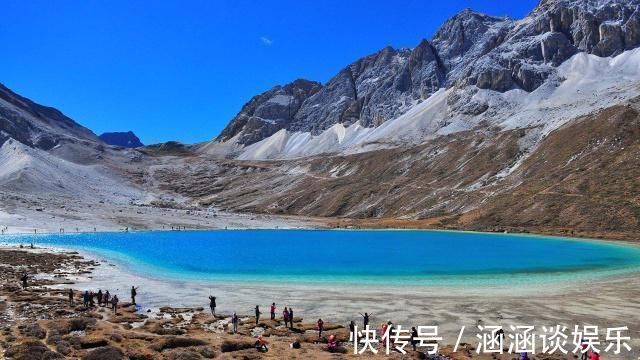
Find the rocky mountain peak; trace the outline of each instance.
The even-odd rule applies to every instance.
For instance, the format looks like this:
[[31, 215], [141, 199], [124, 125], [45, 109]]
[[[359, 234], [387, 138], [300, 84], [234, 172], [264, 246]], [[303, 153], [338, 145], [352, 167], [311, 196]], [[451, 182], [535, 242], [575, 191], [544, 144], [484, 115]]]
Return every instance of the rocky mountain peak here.
[[139, 147], [144, 146], [138, 137], [131, 131], [125, 132], [105, 132], [98, 137], [107, 144], [121, 147], [130, 148], [135, 148]]
[[48, 150], [63, 142], [100, 142], [93, 132], [77, 123], [55, 108], [41, 105], [34, 102], [13, 92], [4, 85], [0, 84], [0, 145], [10, 137], [26, 145]]
[[250, 144], [269, 136], [288, 125], [293, 119], [305, 100], [319, 91], [323, 87], [320, 83], [303, 79], [298, 79], [283, 86], [277, 86], [252, 98], [233, 119], [217, 138], [218, 141], [226, 141], [235, 137], [239, 144]]
[[[218, 141], [226, 141], [242, 132], [237, 142], [242, 145], [248, 145], [259, 141], [282, 129], [292, 132], [304, 132], [317, 135], [337, 124], [348, 126], [357, 123], [364, 127], [376, 127], [387, 121], [398, 117], [442, 88], [455, 87], [468, 95], [446, 100], [451, 109], [463, 109], [471, 94], [480, 89], [504, 92], [515, 89], [533, 92], [555, 74], [558, 66], [580, 51], [602, 57], [614, 56], [640, 46], [640, 0], [543, 0], [525, 18], [518, 20], [484, 14], [470, 9], [466, 9], [446, 20], [431, 40], [423, 39], [412, 49], [395, 49], [389, 46], [355, 61], [341, 70], [322, 87], [311, 86], [310, 91], [302, 92], [291, 107], [261, 106], [277, 95], [286, 88], [277, 87], [250, 100], [219, 137]], [[470, 113], [476, 114], [487, 109], [485, 105], [477, 104]]]

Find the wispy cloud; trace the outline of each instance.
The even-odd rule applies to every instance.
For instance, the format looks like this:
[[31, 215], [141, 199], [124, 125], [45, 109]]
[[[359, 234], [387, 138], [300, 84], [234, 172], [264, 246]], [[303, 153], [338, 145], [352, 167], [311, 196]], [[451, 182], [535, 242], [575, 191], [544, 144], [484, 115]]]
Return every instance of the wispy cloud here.
[[271, 46], [273, 43], [273, 41], [269, 38], [265, 36], [261, 36], [260, 39], [263, 44], [267, 46]]

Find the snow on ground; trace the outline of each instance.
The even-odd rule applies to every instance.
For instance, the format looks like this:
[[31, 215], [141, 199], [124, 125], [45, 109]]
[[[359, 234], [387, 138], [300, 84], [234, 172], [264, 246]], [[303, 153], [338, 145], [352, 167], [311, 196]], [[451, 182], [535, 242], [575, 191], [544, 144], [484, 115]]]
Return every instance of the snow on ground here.
[[557, 68], [557, 74], [536, 90], [530, 93], [520, 89], [514, 89], [503, 93], [470, 87], [461, 91], [474, 91], [471, 101], [489, 106], [489, 110], [479, 115], [464, 115], [451, 109], [447, 101], [456, 89], [440, 90], [396, 119], [387, 121], [377, 128], [366, 128], [357, 123], [347, 127], [338, 123], [317, 136], [307, 132], [290, 132], [283, 129], [270, 137], [244, 148], [234, 148], [240, 159], [287, 159], [327, 153], [351, 153], [367, 151], [406, 144], [417, 144], [438, 136], [472, 129], [484, 122], [505, 129], [524, 128], [542, 126], [543, 136], [573, 119], [622, 102], [640, 95], [640, 49], [634, 49], [612, 58], [604, 58], [584, 53], [577, 54]]
[[278, 158], [285, 154], [287, 158], [292, 158], [301, 157], [329, 152], [343, 151], [348, 149], [361, 143], [366, 136], [375, 129], [365, 128], [357, 124], [347, 127], [342, 124], [336, 124], [315, 137], [307, 132], [290, 132], [283, 129], [268, 138], [254, 144], [247, 146], [238, 157], [240, 159], [263, 159]]

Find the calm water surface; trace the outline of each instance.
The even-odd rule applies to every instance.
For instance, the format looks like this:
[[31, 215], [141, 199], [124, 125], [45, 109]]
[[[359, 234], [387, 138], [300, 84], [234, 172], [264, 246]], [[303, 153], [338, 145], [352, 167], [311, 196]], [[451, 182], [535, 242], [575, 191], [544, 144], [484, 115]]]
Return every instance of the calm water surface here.
[[83, 250], [120, 263], [134, 271], [155, 277], [181, 279], [285, 282], [324, 282], [427, 285], [464, 284], [476, 282], [547, 281], [584, 279], [640, 271], [640, 248], [619, 244], [546, 237], [439, 231], [358, 231], [284, 230], [220, 230], [216, 231], [198, 231], [33, 235], [13, 235], [0, 238], [1, 242], [17, 243], [21, 242]]

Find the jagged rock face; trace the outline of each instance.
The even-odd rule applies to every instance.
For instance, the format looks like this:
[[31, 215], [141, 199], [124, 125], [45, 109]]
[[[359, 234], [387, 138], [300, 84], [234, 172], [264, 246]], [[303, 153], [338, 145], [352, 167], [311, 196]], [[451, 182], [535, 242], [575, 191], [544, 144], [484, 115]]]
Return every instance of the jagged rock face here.
[[130, 148], [135, 148], [139, 147], [144, 146], [136, 135], [131, 131], [126, 132], [109, 132], [101, 134], [99, 137], [102, 140], [107, 144], [121, 147]]
[[396, 50], [388, 46], [380, 51], [357, 61], [344, 69], [327, 83], [325, 87], [305, 102], [289, 130], [310, 132], [316, 134], [337, 123], [350, 125], [358, 121], [364, 126], [376, 126], [401, 114], [413, 105], [416, 100], [425, 99], [442, 86], [444, 79], [444, 71], [433, 46], [424, 39], [414, 50]]
[[636, 0], [549, 0], [541, 3], [527, 18], [515, 23], [507, 35], [505, 41], [490, 52], [477, 60], [474, 67], [469, 70], [467, 78], [469, 84], [474, 84], [481, 88], [504, 91], [516, 86], [528, 91], [535, 90], [553, 72], [556, 67], [579, 51], [590, 53], [599, 56], [615, 56], [628, 49], [636, 47], [638, 8], [640, 1]]
[[220, 134], [217, 140], [226, 141], [237, 136], [239, 144], [249, 144], [258, 141], [271, 135], [283, 128], [287, 128], [299, 110], [304, 100], [321, 90], [322, 85], [316, 82], [299, 79], [284, 86], [277, 86], [263, 93], [252, 98]]
[[28, 99], [16, 94], [0, 83], [0, 146], [9, 138], [15, 139], [29, 146], [49, 150], [61, 143], [82, 141], [91, 142], [100, 142], [93, 132], [75, 122], [56, 109], [37, 104]]
[[[555, 68], [578, 52], [585, 52], [599, 56], [614, 56], [640, 45], [640, 0], [543, 0], [528, 16], [520, 20], [488, 16], [467, 9], [445, 22], [430, 41], [423, 40], [412, 50], [387, 47], [378, 52], [360, 59], [343, 69], [323, 86], [318, 85], [295, 100], [290, 108], [277, 107], [265, 109], [264, 105], [287, 88], [278, 87], [252, 99], [216, 140], [225, 141], [242, 131], [238, 144], [246, 145], [259, 141], [282, 129], [318, 134], [338, 123], [348, 126], [357, 122], [366, 127], [376, 127], [388, 120], [398, 117], [439, 89], [452, 87], [488, 89], [503, 92], [517, 88], [533, 92], [555, 73]], [[464, 110], [463, 114], [483, 112], [487, 108], [481, 104], [464, 105], [448, 101], [453, 108]]]

